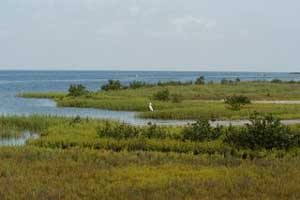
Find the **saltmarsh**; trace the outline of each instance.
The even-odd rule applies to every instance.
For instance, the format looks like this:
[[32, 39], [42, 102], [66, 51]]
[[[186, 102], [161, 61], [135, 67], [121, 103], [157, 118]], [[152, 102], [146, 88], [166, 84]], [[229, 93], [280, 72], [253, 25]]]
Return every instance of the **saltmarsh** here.
[[[16, 117], [0, 117], [0, 126], [7, 128], [13, 127], [17, 129], [34, 131], [41, 135], [39, 139], [28, 141], [24, 147], [0, 147], [0, 199], [7, 199], [166, 199], [300, 199], [300, 174], [299, 170], [300, 154], [299, 144], [289, 149], [259, 149], [255, 150], [247, 149], [239, 149], [227, 144], [224, 140], [227, 128], [220, 132], [221, 136], [207, 140], [192, 140], [182, 136], [183, 127], [149, 125], [145, 127], [135, 127], [115, 122], [82, 118], [68, 118], [44, 116]], [[291, 134], [299, 134], [300, 126], [295, 125], [291, 127]]]
[[[282, 83], [260, 82], [238, 82], [231, 84], [219, 84], [219, 83], [200, 85], [183, 85], [144, 87], [136, 89], [126, 89], [111, 91], [105, 91], [93, 92], [83, 96], [75, 97], [68, 96], [62, 93], [21, 94], [20, 97], [33, 98], [51, 98], [55, 100], [58, 106], [65, 107], [73, 107], [94, 108], [124, 111], [139, 111], [138, 117], [158, 119], [205, 119], [209, 118], [216, 119], [245, 119], [254, 111], [265, 113], [271, 113], [283, 119], [293, 119], [300, 118], [300, 104], [263, 104], [255, 103], [245, 106], [240, 110], [236, 111], [230, 110], [221, 100], [229, 96], [236, 95], [243, 95], [249, 97], [252, 101], [259, 100], [300, 100], [300, 84], [296, 83]], [[171, 95], [180, 95], [182, 101], [175, 103], [171, 101], [158, 101], [153, 98], [156, 93], [165, 89], [169, 90]], [[155, 112], [149, 112], [148, 107], [150, 100], [153, 104]]]

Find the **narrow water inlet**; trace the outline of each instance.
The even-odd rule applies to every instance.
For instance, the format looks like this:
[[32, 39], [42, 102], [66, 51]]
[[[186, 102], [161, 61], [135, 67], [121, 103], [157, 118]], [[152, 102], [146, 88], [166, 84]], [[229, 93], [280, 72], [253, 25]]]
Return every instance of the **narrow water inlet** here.
[[30, 131], [26, 131], [21, 134], [21, 135], [17, 137], [7, 138], [1, 138], [0, 141], [0, 147], [3, 146], [21, 146], [25, 145], [28, 140], [31, 139], [38, 139], [39, 137], [39, 135], [34, 133], [28, 132]]

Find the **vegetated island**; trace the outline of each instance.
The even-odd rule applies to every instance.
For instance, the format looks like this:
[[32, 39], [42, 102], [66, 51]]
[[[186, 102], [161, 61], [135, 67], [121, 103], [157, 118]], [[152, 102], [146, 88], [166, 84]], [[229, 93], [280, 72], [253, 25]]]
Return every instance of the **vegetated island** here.
[[[177, 81], [163, 82], [159, 82], [155, 84], [150, 84], [139, 81], [134, 81], [127, 85], [123, 85], [117, 80], [110, 80], [107, 84], [102, 86], [100, 90], [95, 92], [89, 91], [82, 85], [71, 85], [68, 93], [28, 93], [20, 94], [19, 97], [32, 98], [49, 98], [55, 100], [58, 106], [63, 107], [97, 108], [102, 109], [122, 111], [134, 111], [138, 112], [138, 117], [144, 118], [161, 119], [214, 119], [218, 120], [235, 119], [248, 119], [250, 113], [256, 112], [271, 114], [282, 119], [300, 119], [300, 104], [270, 104], [255, 102], [260, 100], [267, 101], [283, 100], [287, 101], [294, 100], [300, 100], [300, 83], [295, 81], [284, 81], [277, 79], [270, 81], [255, 81], [241, 82], [240, 79], [232, 80], [223, 79], [220, 83], [206, 82], [205, 77], [201, 76], [196, 81], [184, 82]], [[150, 112], [148, 106], [152, 101], [155, 112]]]

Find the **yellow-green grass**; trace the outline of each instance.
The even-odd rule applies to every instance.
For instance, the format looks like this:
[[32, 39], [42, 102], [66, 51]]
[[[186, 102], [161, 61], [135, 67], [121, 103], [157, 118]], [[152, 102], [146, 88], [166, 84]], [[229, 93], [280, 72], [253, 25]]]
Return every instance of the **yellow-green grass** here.
[[[278, 84], [266, 82], [244, 82], [230, 85], [216, 84], [198, 85], [153, 87], [149, 88], [131, 89], [112, 91], [101, 91], [92, 93], [87, 96], [79, 97], [69, 97], [65, 94], [61, 93], [31, 94], [21, 94], [22, 97], [43, 98], [51, 98], [55, 100], [58, 106], [65, 107], [97, 108], [102, 109], [125, 111], [135, 111], [142, 112], [137, 115], [144, 118], [167, 119], [193, 119], [204, 118], [227, 119], [245, 119], [254, 111], [266, 113], [272, 113], [283, 119], [294, 119], [299, 118], [300, 105], [255, 104], [245, 107], [240, 111], [233, 111], [227, 108], [225, 104], [217, 101], [231, 95], [243, 95], [247, 96], [252, 100], [300, 100], [300, 84], [292, 84], [284, 83]], [[168, 102], [153, 100], [153, 95], [164, 88], [168, 88], [171, 94], [179, 94], [183, 96], [183, 101], [179, 103]], [[148, 112], [148, 105], [150, 101], [154, 104], [155, 113]], [[217, 102], [208, 102], [212, 100]]]
[[[30, 141], [23, 147], [0, 147], [0, 199], [128, 199], [132, 200], [137, 199], [300, 199], [300, 149], [296, 148], [288, 151], [280, 150], [264, 150], [247, 152], [257, 156], [250, 159], [243, 159], [238, 154], [247, 153], [236, 149], [232, 149], [222, 142], [222, 138], [215, 141], [207, 142], [184, 141], [173, 138], [165, 139], [154, 139], [132, 138], [125, 140], [110, 138], [101, 138], [97, 133], [100, 127], [104, 126], [107, 122], [100, 120], [41, 116], [19, 117], [14, 116], [10, 117], [0, 117], [0, 125], [7, 128], [12, 127], [25, 130], [31, 130], [41, 135], [39, 139]], [[170, 134], [179, 134], [183, 127], [168, 126], [170, 127], [161, 127]], [[300, 126], [295, 125], [291, 128], [295, 132], [300, 132]], [[192, 150], [197, 147], [197, 156]], [[112, 125], [118, 122], [108, 122]]]
[[187, 104], [189, 107], [179, 106], [176, 108], [157, 110], [154, 112], [147, 112], [139, 113], [139, 116], [143, 118], [164, 119], [207, 119], [226, 120], [230, 119], [233, 120], [248, 119], [250, 115], [256, 112], [267, 114], [271, 114], [281, 119], [300, 119], [300, 104], [255, 104], [244, 106], [241, 110], [237, 111], [229, 109], [224, 103], [202, 103], [198, 102], [198, 105], [193, 105], [193, 103]]
[[118, 153], [99, 151], [75, 149], [69, 150], [55, 150], [25, 147], [27, 148], [0, 148], [0, 199], [128, 199], [132, 200], [137, 199], [300, 199], [300, 172], [298, 168], [300, 162], [299, 158], [276, 160], [272, 159], [251, 161], [225, 160], [218, 158], [209, 158], [198, 156], [171, 154], [135, 152], [130, 153], [126, 152]]

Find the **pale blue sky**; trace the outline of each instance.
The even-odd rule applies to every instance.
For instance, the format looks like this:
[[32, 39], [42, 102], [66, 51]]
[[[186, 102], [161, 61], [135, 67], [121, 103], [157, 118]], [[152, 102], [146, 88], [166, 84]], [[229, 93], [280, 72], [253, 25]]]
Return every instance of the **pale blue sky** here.
[[183, 70], [260, 71], [300, 71], [299, 53], [300, 49], [300, 0], [294, 0], [228, 0], [224, 1], [218, 0], [0, 0], [0, 69], [72, 69], [121, 70]]

